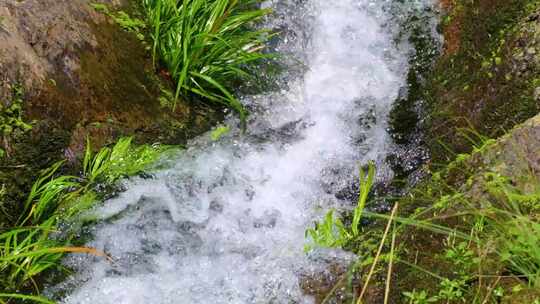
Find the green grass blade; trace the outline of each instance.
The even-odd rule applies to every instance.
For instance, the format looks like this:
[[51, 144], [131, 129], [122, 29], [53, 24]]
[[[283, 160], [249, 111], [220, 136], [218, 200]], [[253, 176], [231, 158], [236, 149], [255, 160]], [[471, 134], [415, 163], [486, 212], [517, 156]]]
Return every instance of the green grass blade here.
[[44, 297], [40, 296], [35, 296], [19, 294], [1, 293], [0, 294], [0, 298], [11, 299], [18, 299], [31, 301], [39, 303], [50, 304], [54, 304], [56, 303]]

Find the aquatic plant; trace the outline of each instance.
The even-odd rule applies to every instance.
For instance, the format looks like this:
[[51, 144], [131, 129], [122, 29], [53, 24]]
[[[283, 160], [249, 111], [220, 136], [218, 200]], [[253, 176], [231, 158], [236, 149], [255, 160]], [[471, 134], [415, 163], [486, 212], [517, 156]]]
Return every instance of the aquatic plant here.
[[366, 176], [362, 167], [360, 168], [359, 173], [359, 187], [360, 191], [356, 207], [355, 206], [351, 228], [353, 237], [358, 236], [359, 232], [359, 226], [363, 211], [364, 211], [368, 196], [374, 181], [375, 173], [375, 166], [371, 161], [368, 165], [368, 172]]
[[211, 137], [212, 141], [216, 141], [230, 132], [230, 127], [228, 126], [221, 125], [217, 127], [211, 132]]
[[175, 100], [180, 96], [187, 99], [194, 95], [229, 107], [238, 112], [242, 121], [246, 119], [246, 110], [232, 92], [233, 88], [241, 81], [255, 79], [249, 67], [271, 56], [262, 52], [265, 43], [270, 35], [266, 29], [255, 29], [256, 23], [271, 12], [267, 9], [256, 9], [257, 1], [253, 0], [143, 0], [152, 44], [152, 54], [156, 66], [158, 61], [163, 63], [176, 83]]
[[[336, 247], [342, 247], [352, 237], [340, 219], [334, 215], [335, 210], [331, 210], [327, 212], [322, 221], [316, 222], [314, 227], [306, 229], [306, 237], [309, 237], [316, 246], [329, 248]], [[310, 244], [305, 247], [306, 252], [312, 249], [313, 245]]]

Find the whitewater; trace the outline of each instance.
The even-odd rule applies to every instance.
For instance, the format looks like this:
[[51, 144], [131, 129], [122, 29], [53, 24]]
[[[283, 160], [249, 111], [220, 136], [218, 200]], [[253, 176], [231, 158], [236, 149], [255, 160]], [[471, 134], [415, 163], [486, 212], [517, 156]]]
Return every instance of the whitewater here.
[[210, 132], [192, 140], [185, 150], [163, 159], [159, 168], [148, 177], [136, 177], [124, 182], [125, 191], [104, 202], [90, 213], [100, 220], [87, 232], [90, 236], [87, 246], [106, 252], [115, 262], [97, 257], [71, 255], [64, 263], [76, 271], [69, 279], [47, 290], [67, 303], [313, 303], [313, 298], [301, 289], [302, 278], [323, 272], [328, 262], [349, 263], [352, 256], [338, 250], [321, 250], [305, 253], [305, 230], [329, 208], [347, 208], [352, 204], [336, 195], [357, 177], [358, 166], [373, 160], [377, 163], [379, 179], [392, 174], [383, 162], [392, 144], [387, 131], [387, 115], [406, 79], [408, 47], [399, 45], [394, 39], [397, 26], [387, 8], [390, 1], [346, 0], [276, 0], [264, 2], [264, 6], [273, 8], [275, 12], [266, 23], [281, 33], [271, 47], [283, 55], [282, 63], [289, 68], [277, 79], [280, 89], [254, 96], [243, 96], [243, 102], [250, 111], [246, 132], [242, 134], [235, 116], [231, 115], [224, 123], [233, 126], [231, 132], [214, 141]]

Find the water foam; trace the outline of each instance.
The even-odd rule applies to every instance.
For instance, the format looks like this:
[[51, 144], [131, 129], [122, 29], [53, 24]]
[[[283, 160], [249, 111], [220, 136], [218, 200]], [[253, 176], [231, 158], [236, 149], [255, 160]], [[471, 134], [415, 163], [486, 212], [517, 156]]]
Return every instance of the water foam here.
[[[334, 195], [354, 174], [357, 163], [372, 159], [381, 160], [388, 145], [385, 118], [403, 80], [406, 66], [406, 56], [395, 49], [389, 29], [384, 27], [389, 18], [382, 9], [384, 1], [350, 0], [276, 0], [265, 3], [277, 10], [272, 25], [283, 29], [284, 37], [276, 48], [294, 53], [295, 57], [305, 59], [306, 69], [288, 73], [282, 82], [286, 89], [261, 96], [249, 96], [244, 99], [252, 110], [247, 134], [240, 136], [237, 130], [213, 143], [208, 134], [194, 140], [186, 151], [169, 160], [170, 168], [155, 172], [153, 179], [136, 178], [125, 182], [128, 190], [93, 211], [102, 221], [92, 228], [93, 239], [87, 245], [109, 253], [115, 260], [114, 265], [97, 258], [73, 256], [66, 262], [77, 271], [77, 275], [51, 290], [74, 289], [62, 300], [66, 303], [311, 303], [312, 299], [304, 294], [299, 286], [301, 274], [319, 264], [304, 253], [305, 230], [325, 208], [342, 204]], [[328, 252], [336, 258], [347, 258], [342, 252]]]

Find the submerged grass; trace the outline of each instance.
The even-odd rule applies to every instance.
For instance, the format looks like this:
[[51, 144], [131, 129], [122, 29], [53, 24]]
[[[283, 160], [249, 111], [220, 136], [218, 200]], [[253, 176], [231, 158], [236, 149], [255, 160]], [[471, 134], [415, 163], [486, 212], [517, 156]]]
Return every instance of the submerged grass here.
[[42, 172], [40, 176], [33, 186], [24, 204], [24, 209], [17, 226], [1, 233], [0, 240], [0, 303], [10, 303], [16, 300], [25, 300], [44, 303], [52, 303], [39, 295], [40, 287], [38, 277], [49, 270], [65, 270], [59, 263], [65, 253], [82, 253], [109, 258], [106, 254], [91, 248], [73, 246], [69, 236], [60, 236], [58, 228], [60, 224], [74, 220], [76, 215], [93, 206], [99, 199], [99, 195], [95, 188], [99, 185], [112, 184], [122, 177], [134, 175], [148, 169], [168, 147], [132, 146], [132, 138], [121, 138], [113, 148], [106, 147], [93, 154], [89, 140], [82, 164], [82, 176], [61, 175], [59, 172], [64, 162], [58, 162]]
[[255, 29], [256, 23], [269, 14], [270, 10], [257, 8], [258, 0], [143, 0], [143, 6], [145, 11], [152, 43], [151, 47], [155, 66], [159, 60], [163, 63], [176, 83], [175, 100], [180, 97], [189, 98], [195, 95], [207, 100], [228, 106], [238, 112], [242, 121], [246, 119], [246, 110], [232, 92], [240, 81], [255, 80], [252, 66], [271, 56], [262, 52], [270, 33], [264, 29]]

